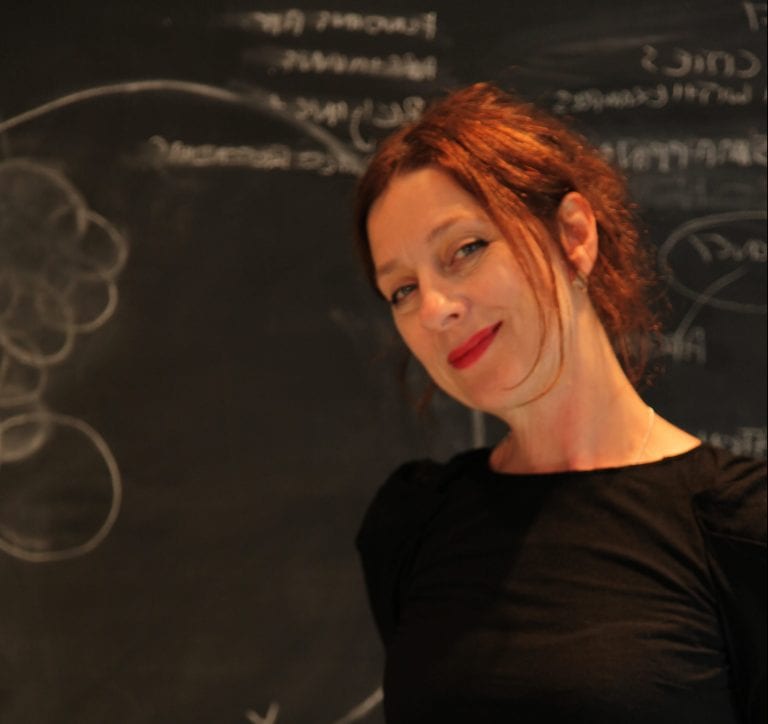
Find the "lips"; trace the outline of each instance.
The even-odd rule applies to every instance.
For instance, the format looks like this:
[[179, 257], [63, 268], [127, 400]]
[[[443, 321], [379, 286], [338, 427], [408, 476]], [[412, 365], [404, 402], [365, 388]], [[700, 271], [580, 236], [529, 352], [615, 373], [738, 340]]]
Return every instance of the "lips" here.
[[450, 365], [458, 369], [464, 369], [475, 363], [485, 352], [493, 341], [501, 325], [501, 321], [496, 324], [486, 327], [470, 337], [470, 338], [450, 352], [447, 359]]

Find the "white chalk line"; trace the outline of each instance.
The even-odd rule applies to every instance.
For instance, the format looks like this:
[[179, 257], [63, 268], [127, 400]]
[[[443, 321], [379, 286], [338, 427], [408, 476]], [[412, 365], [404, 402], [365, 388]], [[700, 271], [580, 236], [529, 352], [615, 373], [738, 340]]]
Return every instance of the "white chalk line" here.
[[231, 91], [220, 87], [196, 82], [167, 79], [149, 79], [104, 85], [85, 89], [60, 97], [0, 122], [0, 134], [65, 107], [91, 100], [104, 97], [156, 92], [188, 94], [264, 113], [282, 120], [303, 132], [326, 147], [338, 160], [361, 173], [364, 167], [362, 159], [352, 150], [324, 129], [305, 120], [300, 120], [270, 102], [271, 94], [256, 87], [248, 87], [242, 92]]
[[[111, 501], [109, 510], [98, 530], [84, 543], [56, 550], [44, 551], [32, 551], [11, 542], [0, 536], [0, 549], [13, 557], [29, 562], [55, 562], [80, 556], [93, 550], [107, 537], [118, 516], [122, 500], [122, 484], [119, 469], [111, 450], [99, 433], [88, 424], [74, 417], [46, 412], [34, 412], [13, 416], [0, 422], [0, 461], [2, 457], [2, 437], [13, 427], [35, 423], [45, 426], [53, 424], [71, 427], [80, 432], [91, 442], [102, 457], [110, 477]], [[3, 471], [0, 465], [0, 483]]]
[[733, 282], [737, 278], [746, 274], [746, 267], [739, 267], [742, 271], [734, 277], [735, 272], [730, 272], [711, 284], [702, 292], [697, 292], [689, 288], [677, 279], [669, 261], [669, 256], [677, 243], [695, 231], [711, 226], [737, 221], [755, 221], [767, 219], [768, 214], [762, 210], [736, 211], [699, 217], [683, 224], [673, 231], [659, 249], [657, 257], [660, 270], [671, 287], [681, 294], [701, 304], [727, 311], [746, 313], [766, 314], [766, 305], [751, 304], [713, 298], [715, 293]]

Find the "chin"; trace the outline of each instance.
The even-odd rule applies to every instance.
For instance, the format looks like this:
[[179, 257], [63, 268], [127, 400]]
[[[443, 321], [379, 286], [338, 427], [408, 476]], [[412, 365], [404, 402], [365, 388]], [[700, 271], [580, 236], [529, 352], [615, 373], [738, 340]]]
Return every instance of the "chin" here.
[[526, 378], [524, 374], [514, 375], [501, 375], [493, 379], [484, 379], [481, 384], [463, 387], [460, 391], [445, 390], [450, 395], [469, 408], [481, 411], [490, 415], [499, 417], [503, 411], [524, 405], [528, 402], [538, 397], [548, 386], [538, 369], [533, 375]]
[[476, 389], [471, 391], [463, 390], [459, 393], [445, 390], [449, 395], [468, 408], [481, 411], [481, 412], [493, 414], [502, 407], [502, 401], [507, 395], [498, 387], [490, 387], [492, 388], [480, 390]]

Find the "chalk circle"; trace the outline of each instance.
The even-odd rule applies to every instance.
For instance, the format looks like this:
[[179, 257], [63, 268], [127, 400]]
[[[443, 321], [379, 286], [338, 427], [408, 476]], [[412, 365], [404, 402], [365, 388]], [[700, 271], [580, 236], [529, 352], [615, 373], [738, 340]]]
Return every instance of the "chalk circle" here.
[[71, 258], [80, 263], [82, 276], [100, 279], [117, 277], [125, 265], [128, 255], [128, 243], [124, 235], [110, 222], [92, 210], [88, 210], [86, 214], [88, 225], [72, 251]]
[[0, 321], [0, 345], [11, 355], [24, 364], [41, 367], [58, 363], [67, 358], [73, 349], [76, 328], [68, 302], [60, 293], [38, 275], [25, 273], [16, 276], [17, 287], [13, 306], [7, 309]]
[[[768, 216], [765, 210], [727, 212], [696, 218], [681, 225], [674, 230], [659, 249], [657, 257], [660, 271], [670, 287], [682, 295], [710, 307], [728, 311], [749, 314], [766, 314], [766, 304], [725, 296], [725, 289], [731, 294], [749, 288], [743, 280], [749, 279], [749, 272], [753, 271], [752, 282], [758, 278], [754, 272], [759, 268], [757, 262], [731, 259], [715, 259], [708, 249], [700, 250], [698, 255], [684, 253], [686, 249], [690, 251], [692, 241], [700, 233], [714, 233], [725, 238], [721, 231], [733, 235], [741, 226], [754, 222], [764, 222]], [[680, 280], [680, 273], [694, 269], [702, 270], [702, 250], [712, 258], [707, 258], [708, 276], [702, 274], [697, 288], [693, 288], [690, 282]], [[761, 234], [766, 234], [761, 223]], [[759, 265], [764, 269], [765, 259]], [[683, 251], [673, 258], [674, 253]]]
[[[118, 517], [122, 496], [122, 485], [118, 465], [107, 444], [98, 432], [78, 418], [42, 411], [13, 415], [0, 423], [0, 549], [13, 557], [29, 562], [54, 562], [81, 556], [95, 549], [108, 535]], [[33, 456], [17, 462], [6, 462], [3, 457], [4, 445], [18, 429], [30, 427], [46, 431], [46, 441]]]
[[54, 287], [61, 288], [70, 286], [84, 280], [102, 281], [115, 279], [123, 269], [128, 257], [128, 242], [115, 226], [98, 214], [89, 210], [86, 215], [89, 221], [88, 227], [75, 246], [64, 253], [58, 253], [50, 256], [45, 266], [45, 277]]
[[55, 290], [56, 297], [66, 309], [66, 317], [55, 308], [46, 307], [41, 296], [38, 312], [47, 327], [65, 334], [71, 330], [78, 334], [92, 332], [104, 325], [113, 315], [118, 303], [118, 288], [111, 276], [93, 272], [86, 275], [69, 273], [66, 263], [49, 266], [50, 271], [46, 281], [50, 288]]
[[20, 292], [20, 283], [10, 268], [0, 266], [0, 322], [6, 317], [10, 315], [17, 304]]
[[0, 254], [0, 258], [18, 268], [35, 268], [36, 263], [47, 256], [47, 252], [72, 248], [88, 227], [87, 204], [82, 195], [62, 173], [42, 163], [24, 158], [13, 158], [0, 162]]
[[29, 366], [21, 363], [10, 355], [4, 349], [0, 348], [0, 409], [27, 404], [40, 399], [47, 382], [47, 373], [45, 368]]
[[0, 430], [6, 420], [27, 416], [33, 413], [35, 417], [29, 418], [27, 422], [12, 426], [0, 440], [0, 465], [11, 463], [18, 463], [27, 459], [34, 455], [43, 447], [47, 440], [50, 426], [47, 420], [48, 412], [38, 400], [35, 405], [17, 405], [0, 410]]

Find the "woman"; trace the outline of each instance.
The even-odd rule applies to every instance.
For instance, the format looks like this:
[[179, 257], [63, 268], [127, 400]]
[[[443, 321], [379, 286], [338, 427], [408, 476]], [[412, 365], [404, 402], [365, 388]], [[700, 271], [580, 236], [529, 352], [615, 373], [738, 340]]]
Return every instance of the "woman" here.
[[651, 274], [618, 177], [583, 139], [556, 121], [484, 83], [452, 94], [381, 144], [359, 186], [357, 224], [360, 248], [371, 283], [390, 304], [398, 333], [438, 386], [465, 405], [499, 417], [510, 431], [494, 448], [469, 451], [442, 465], [425, 460], [404, 465], [380, 488], [357, 538], [373, 612], [386, 649], [384, 703], [387, 722], [708, 722], [724, 724], [765, 720], [765, 466], [710, 447], [654, 413], [635, 391], [654, 321], [645, 301]]

